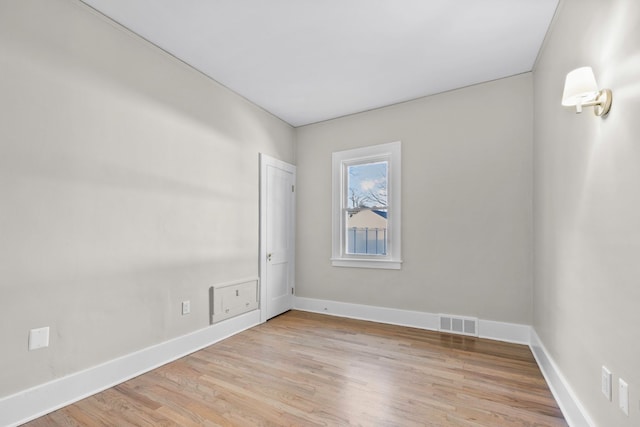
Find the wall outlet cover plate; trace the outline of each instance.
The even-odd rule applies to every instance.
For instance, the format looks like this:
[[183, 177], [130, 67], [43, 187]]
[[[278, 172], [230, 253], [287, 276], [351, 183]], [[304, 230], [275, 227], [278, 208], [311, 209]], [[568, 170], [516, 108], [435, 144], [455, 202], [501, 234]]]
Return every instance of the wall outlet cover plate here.
[[28, 350], [34, 350], [45, 347], [49, 347], [49, 327], [41, 327], [43, 328], [31, 329], [29, 333], [29, 337]]
[[182, 304], [182, 315], [185, 315], [190, 314], [190, 301], [183, 301]]
[[610, 371], [604, 366], [602, 366], [602, 372], [601, 376], [602, 376], [601, 384], [602, 392], [606, 398], [610, 401], [612, 400], [612, 375]]
[[620, 378], [619, 381], [619, 406], [622, 411], [627, 415], [629, 415], [628, 392], [628, 384], [624, 380]]

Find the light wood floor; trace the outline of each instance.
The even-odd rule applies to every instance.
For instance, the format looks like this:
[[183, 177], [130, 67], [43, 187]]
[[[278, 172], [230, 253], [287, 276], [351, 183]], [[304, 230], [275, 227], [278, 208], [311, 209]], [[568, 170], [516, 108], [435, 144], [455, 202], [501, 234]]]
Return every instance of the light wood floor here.
[[249, 330], [155, 370], [33, 421], [27, 426], [157, 426], [161, 425], [200, 426], [351, 426], [567, 426], [528, 348], [524, 346], [302, 312], [291, 311]]

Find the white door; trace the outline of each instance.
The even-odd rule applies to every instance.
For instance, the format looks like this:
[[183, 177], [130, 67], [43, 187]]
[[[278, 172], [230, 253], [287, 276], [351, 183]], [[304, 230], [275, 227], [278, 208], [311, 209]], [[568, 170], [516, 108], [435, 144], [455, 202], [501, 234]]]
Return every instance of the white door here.
[[293, 308], [294, 281], [294, 246], [295, 216], [295, 166], [261, 154], [260, 159], [261, 174], [260, 193], [260, 246], [261, 320], [264, 321]]

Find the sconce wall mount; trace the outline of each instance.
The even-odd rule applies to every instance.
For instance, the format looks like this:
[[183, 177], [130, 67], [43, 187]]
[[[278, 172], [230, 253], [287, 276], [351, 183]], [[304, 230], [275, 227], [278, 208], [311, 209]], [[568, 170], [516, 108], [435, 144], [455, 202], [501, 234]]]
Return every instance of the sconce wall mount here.
[[562, 101], [562, 105], [566, 107], [575, 107], [577, 113], [581, 113], [583, 107], [594, 107], [594, 113], [598, 116], [606, 116], [610, 110], [612, 102], [612, 93], [610, 89], [605, 89], [599, 90], [591, 67], [582, 67], [569, 72], [566, 77]]

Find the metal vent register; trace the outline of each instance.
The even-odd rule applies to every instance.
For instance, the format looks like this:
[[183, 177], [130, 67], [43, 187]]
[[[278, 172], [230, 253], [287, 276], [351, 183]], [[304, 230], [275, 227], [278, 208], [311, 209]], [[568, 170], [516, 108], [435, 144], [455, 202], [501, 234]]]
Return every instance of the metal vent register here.
[[472, 336], [478, 336], [478, 318], [456, 316], [454, 315], [440, 314], [439, 331]]

